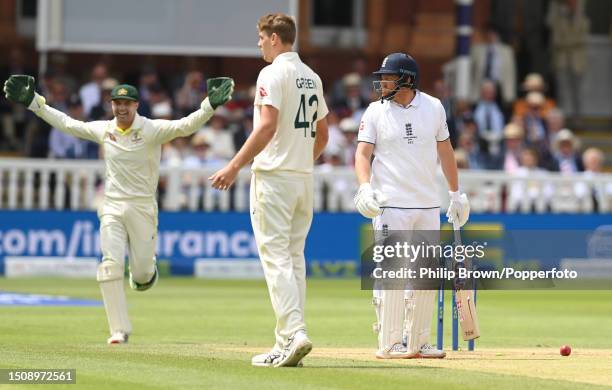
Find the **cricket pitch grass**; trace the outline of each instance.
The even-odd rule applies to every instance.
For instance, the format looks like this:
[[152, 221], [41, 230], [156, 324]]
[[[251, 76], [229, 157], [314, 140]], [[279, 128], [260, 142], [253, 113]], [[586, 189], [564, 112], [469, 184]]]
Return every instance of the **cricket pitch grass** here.
[[[251, 367], [250, 359], [253, 354], [266, 352], [272, 345], [274, 321], [265, 283], [261, 281], [212, 281], [187, 278], [162, 278], [153, 290], [141, 293], [128, 290], [128, 304], [134, 330], [128, 345], [106, 345], [107, 325], [103, 307], [44, 307], [0, 306], [0, 368], [76, 369], [77, 385], [56, 385], [52, 388], [94, 388], [133, 389], [137, 388], [276, 389], [394, 389], [398, 388], [457, 389], [549, 389], [612, 388], [612, 291], [479, 291], [478, 304], [481, 334], [474, 352], [468, 352], [462, 341], [462, 351], [450, 352], [450, 292], [446, 298], [445, 338], [446, 360], [425, 359], [382, 361], [374, 358], [375, 336], [371, 330], [375, 318], [371, 302], [371, 292], [359, 290], [359, 280], [309, 280], [306, 316], [309, 334], [314, 344], [313, 352], [305, 359], [303, 368], [272, 369]], [[91, 280], [41, 279], [0, 279], [0, 291], [68, 296], [74, 298], [100, 299], [97, 283]], [[570, 357], [559, 356], [559, 347], [564, 344], [572, 346]], [[0, 385], [12, 389], [30, 385]]]

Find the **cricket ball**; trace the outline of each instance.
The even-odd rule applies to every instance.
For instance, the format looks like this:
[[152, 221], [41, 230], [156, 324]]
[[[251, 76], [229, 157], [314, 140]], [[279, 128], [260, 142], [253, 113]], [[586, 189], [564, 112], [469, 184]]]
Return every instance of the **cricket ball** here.
[[560, 355], [565, 356], [569, 356], [571, 353], [571, 347], [567, 345], [562, 345], [560, 349]]

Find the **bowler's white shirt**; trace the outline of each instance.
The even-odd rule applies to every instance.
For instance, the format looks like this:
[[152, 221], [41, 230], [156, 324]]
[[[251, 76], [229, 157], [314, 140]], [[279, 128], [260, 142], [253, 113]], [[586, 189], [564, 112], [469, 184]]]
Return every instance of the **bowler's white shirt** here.
[[328, 111], [324, 97], [321, 79], [316, 73], [301, 61], [297, 53], [293, 52], [286, 52], [277, 56], [271, 64], [262, 69], [257, 80], [254, 104], [254, 129], [260, 123], [260, 110], [262, 105], [271, 105], [279, 111], [276, 131], [272, 139], [264, 149], [255, 158], [252, 167], [252, 171], [271, 171], [275, 170], [302, 173], [312, 173], [314, 163], [313, 158], [313, 152], [316, 128], [316, 122], [322, 119], [327, 115]]
[[436, 177], [438, 156], [436, 143], [449, 138], [445, 110], [438, 99], [417, 90], [415, 97], [406, 108], [394, 102], [386, 100], [382, 103], [377, 101], [370, 104], [362, 118], [358, 135], [358, 141], [374, 144], [374, 159], [372, 165], [371, 184], [374, 190], [379, 190], [389, 199], [383, 206], [399, 208], [431, 208], [440, 207]]

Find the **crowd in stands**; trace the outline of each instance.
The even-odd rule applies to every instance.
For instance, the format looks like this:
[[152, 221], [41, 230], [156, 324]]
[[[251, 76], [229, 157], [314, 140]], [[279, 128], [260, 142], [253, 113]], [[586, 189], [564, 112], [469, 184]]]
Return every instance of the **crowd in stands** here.
[[[565, 174], [602, 170], [602, 151], [590, 149], [581, 154], [580, 142], [572, 130], [566, 127], [565, 116], [548, 92], [544, 76], [532, 72], [517, 86], [515, 59], [511, 48], [500, 41], [494, 29], [488, 29], [482, 43], [473, 45], [471, 56], [472, 67], [471, 96], [463, 100], [455, 99], [447, 83], [442, 78], [436, 81], [430, 93], [440, 99], [446, 109], [448, 123], [459, 166], [471, 170], [502, 170], [510, 174], [526, 171], [557, 171]], [[218, 109], [212, 119], [192, 137], [177, 139], [163, 147], [162, 164], [173, 166], [217, 168], [230, 159], [245, 141], [252, 129], [254, 85], [247, 89], [238, 89], [231, 103]], [[373, 92], [371, 71], [363, 59], [357, 59], [352, 71], [325, 88], [330, 112], [328, 119], [330, 133], [328, 145], [318, 164], [322, 170], [337, 166], [352, 166], [361, 115], [370, 103], [378, 98]], [[51, 68], [38, 80], [38, 89], [50, 105], [77, 119], [89, 121], [112, 118], [110, 92], [120, 81], [104, 63], [97, 64], [89, 72], [89, 79], [81, 84], [65, 70], [66, 61], [59, 53], [53, 59]], [[78, 139], [51, 128], [22, 107], [0, 99], [0, 138], [3, 151], [18, 151], [24, 157], [68, 159], [95, 159], [100, 157], [98, 145]], [[139, 112], [143, 116], [166, 119], [180, 118], [195, 110], [206, 95], [206, 75], [196, 70], [187, 72], [175, 80], [164, 77], [153, 67], [145, 66], [138, 78], [138, 86], [141, 98]], [[18, 52], [11, 52], [9, 67], [3, 71], [2, 76], [17, 73], [33, 73], [25, 64]]]

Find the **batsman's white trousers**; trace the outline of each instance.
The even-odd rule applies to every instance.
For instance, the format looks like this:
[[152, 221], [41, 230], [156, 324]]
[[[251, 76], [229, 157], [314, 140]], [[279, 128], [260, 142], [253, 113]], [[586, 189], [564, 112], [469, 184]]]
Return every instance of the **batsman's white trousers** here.
[[158, 221], [158, 208], [155, 200], [141, 200], [119, 201], [106, 198], [98, 211], [100, 222], [100, 239], [102, 255], [102, 261], [110, 261], [117, 262], [124, 269], [126, 245], [128, 249], [129, 266], [133, 280], [139, 283], [148, 283], [155, 273], [155, 256]]
[[[404, 332], [408, 333], [408, 348], [415, 351], [429, 340], [432, 315], [436, 291], [432, 290], [414, 291], [384, 290], [373, 289], [373, 294], [378, 323], [376, 327], [378, 331], [379, 350], [387, 350], [397, 343], [402, 342]], [[380, 235], [385, 231], [440, 231], [440, 208], [426, 209], [407, 209], [385, 208], [382, 213], [372, 220], [377, 242], [383, 239]]]
[[304, 174], [281, 172], [276, 171], [272, 172], [254, 171], [251, 179], [250, 196], [250, 205], [251, 221], [276, 320], [275, 336], [276, 342], [275, 348], [282, 349], [287, 343], [289, 337], [299, 330], [305, 330], [304, 313], [306, 285], [306, 270], [304, 253], [305, 241], [312, 222], [313, 210], [313, 174]]

